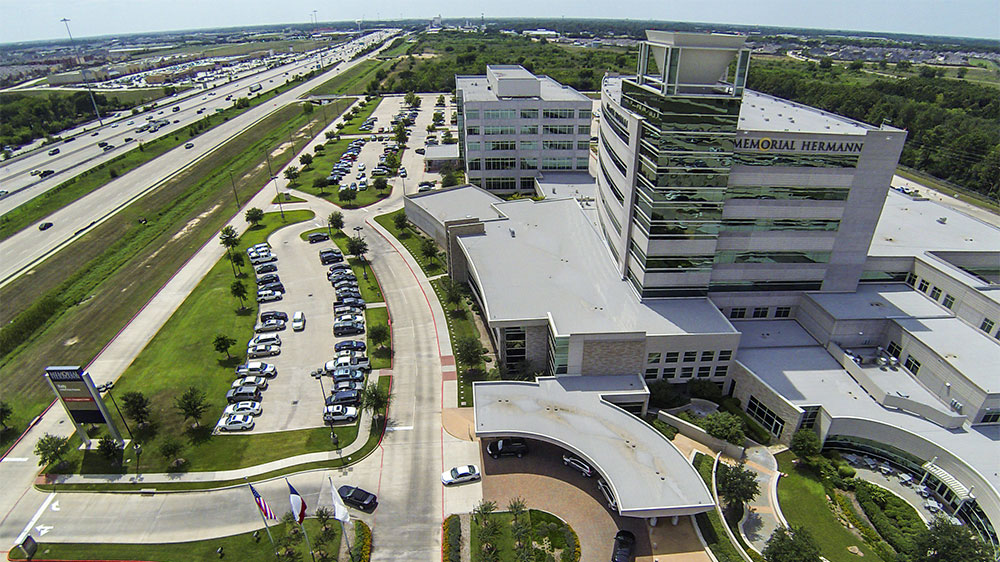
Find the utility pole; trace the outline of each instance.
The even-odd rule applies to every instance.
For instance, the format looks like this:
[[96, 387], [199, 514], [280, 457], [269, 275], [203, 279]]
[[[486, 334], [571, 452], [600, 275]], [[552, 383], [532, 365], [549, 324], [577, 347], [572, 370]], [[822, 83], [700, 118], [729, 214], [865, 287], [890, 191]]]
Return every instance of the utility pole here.
[[[90, 81], [87, 79], [86, 70], [81, 63], [81, 75], [83, 76], [86, 88], [92, 101], [93, 107], [100, 126], [103, 126], [103, 122], [100, 115], [93, 92], [90, 86]], [[64, 23], [71, 43], [71, 46], [76, 53], [79, 54], [79, 52], [76, 48], [75, 43], [68, 24], [70, 20], [66, 18], [59, 20]]]

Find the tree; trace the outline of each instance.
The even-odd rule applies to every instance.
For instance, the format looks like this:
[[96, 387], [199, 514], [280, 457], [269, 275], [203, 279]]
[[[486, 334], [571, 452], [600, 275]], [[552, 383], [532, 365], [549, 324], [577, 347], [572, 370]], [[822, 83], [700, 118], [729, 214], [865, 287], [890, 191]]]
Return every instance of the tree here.
[[121, 444], [115, 439], [109, 436], [105, 436], [100, 439], [98, 446], [98, 453], [108, 461], [115, 461], [122, 448]]
[[249, 209], [245, 213], [245, 220], [253, 226], [251, 227], [255, 227], [264, 219], [264, 212], [259, 208], [254, 207]]
[[[220, 232], [219, 238], [220, 244], [226, 248], [227, 253], [231, 258], [233, 249], [239, 246], [240, 241], [239, 236], [234, 227], [230, 226], [225, 226]], [[232, 262], [234, 277], [237, 275], [235, 266], [235, 262]]]
[[339, 190], [338, 195], [338, 199], [342, 202], [350, 206], [350, 202], [357, 199], [357, 191], [353, 189], [344, 188]]
[[773, 532], [762, 553], [767, 562], [820, 562], [820, 556], [819, 549], [814, 540], [806, 529], [802, 527], [795, 527], [791, 529], [780, 527]]
[[444, 293], [445, 301], [457, 309], [459, 304], [460, 304], [463, 296], [461, 290], [460, 285], [448, 277], [446, 277], [441, 279], [442, 292]]
[[383, 343], [389, 339], [389, 330], [387, 326], [383, 324], [377, 324], [370, 327], [368, 331], [368, 337], [372, 342], [374, 344], [381, 347]]
[[299, 160], [303, 168], [307, 168], [313, 161], [313, 155], [306, 153], [299, 157], [301, 158]]
[[150, 408], [151, 402], [144, 394], [138, 391], [129, 391], [122, 395], [122, 400], [125, 412], [132, 419], [141, 426], [150, 420]]
[[405, 126], [402, 122], [398, 122], [393, 129], [394, 133], [395, 141], [401, 146], [405, 144], [407, 140], [408, 136], [407, 131]]
[[69, 439], [65, 437], [61, 437], [47, 433], [43, 437], [38, 440], [34, 449], [34, 453], [39, 457], [39, 466], [47, 466], [54, 463], [59, 463], [69, 450]]
[[452, 171], [448, 171], [443, 175], [442, 180], [442, 187], [449, 187], [454, 186], [458, 184], [458, 179], [456, 174]]
[[968, 528], [954, 524], [942, 517], [937, 517], [931, 524], [929, 528], [920, 532], [914, 540], [914, 547], [912, 555], [912, 562], [988, 562], [992, 560], [987, 545], [977, 538]]
[[753, 470], [746, 468], [744, 464], [730, 465], [720, 462], [717, 472], [717, 490], [726, 500], [727, 508], [747, 503], [756, 498], [760, 491], [759, 485], [756, 479], [756, 474]]
[[238, 280], [234, 280], [230, 287], [231, 295], [239, 299], [240, 303], [240, 310], [246, 310], [245, 302], [244, 302], [247, 297], [247, 288], [242, 282]]
[[388, 186], [388, 181], [383, 177], [378, 177], [374, 180], [373, 185], [374, 189], [382, 193]]
[[471, 336], [458, 337], [455, 343], [454, 352], [457, 359], [468, 367], [474, 367], [478, 365], [482, 357], [482, 346], [478, 338]]
[[704, 428], [709, 435], [729, 442], [741, 446], [744, 442], [745, 438], [743, 421], [737, 416], [728, 412], [714, 412], [705, 417], [704, 423]]
[[340, 211], [333, 211], [328, 217], [328, 227], [329, 233], [332, 238], [333, 234], [332, 230], [340, 231], [344, 228], [344, 224], [343, 213]]
[[235, 268], [238, 273], [237, 276], [242, 274], [242, 268], [245, 264], [244, 254], [239, 252], [235, 252], [229, 255], [229, 259], [231, 263]]
[[472, 515], [473, 521], [478, 525], [482, 526], [486, 520], [491, 518], [492, 513], [496, 510], [497, 505], [494, 501], [481, 500], [474, 508]]
[[424, 238], [421, 243], [420, 249], [422, 256], [432, 262], [436, 259], [439, 253], [438, 247], [432, 239], [428, 238]]
[[356, 237], [347, 239], [347, 250], [348, 254], [359, 257], [368, 251], [367, 243], [364, 239]]
[[407, 105], [415, 108], [420, 106], [422, 100], [413, 92], [407, 92], [404, 97], [404, 103]]
[[804, 428], [796, 431], [793, 436], [789, 447], [796, 456], [802, 458], [814, 456], [820, 452], [822, 445], [818, 436], [814, 430]]
[[13, 409], [8, 403], [4, 401], [0, 401], [0, 426], [2, 426], [4, 430], [8, 429], [7, 422], [11, 417], [13, 413]]
[[[314, 151], [317, 155], [324, 152], [325, 151], [325, 147], [323, 144], [319, 144], [314, 147]], [[334, 134], [335, 140], [339, 140], [339, 136], [335, 132]], [[326, 133], [329, 134], [331, 133]]]
[[832, 66], [832, 59], [829, 57], [822, 57], [819, 62], [819, 68], [824, 69], [830, 69]]
[[163, 457], [172, 461], [178, 457], [183, 447], [176, 441], [172, 439], [169, 439], [160, 445], [159, 452]]
[[231, 357], [229, 350], [237, 341], [236, 339], [223, 334], [219, 334], [214, 338], [213, 345], [215, 350], [220, 353], [224, 353], [227, 355], [227, 359]]
[[514, 497], [509, 502], [507, 508], [514, 519], [514, 523], [516, 524], [520, 516], [524, 515], [527, 509], [526, 504], [521, 497]]
[[924, 65], [920, 67], [919, 72], [920, 77], [925, 78], [933, 78], [937, 76], [937, 72], [933, 67]]
[[387, 388], [380, 387], [377, 383], [371, 383], [366, 385], [362, 392], [360, 406], [362, 410], [366, 410], [370, 412], [374, 418], [378, 418], [383, 417], [385, 412], [389, 405], [391, 399]]
[[175, 407], [183, 416], [184, 420], [193, 419], [196, 426], [200, 426], [200, 418], [208, 407], [205, 401], [205, 394], [196, 387], [191, 386], [179, 397], [175, 401]]
[[289, 182], [293, 182], [299, 177], [300, 173], [299, 169], [293, 166], [289, 166], [284, 172], [284, 176]]
[[896, 70], [900, 71], [904, 71], [908, 70], [912, 67], [912, 63], [907, 60], [902, 60], [895, 63]]
[[968, 71], [968, 67], [960, 67], [957, 71], [957, 77], [961, 79], [965, 77]]
[[439, 95], [436, 101], [436, 105], [441, 106], [445, 105], [445, 100], [443, 95]]
[[401, 231], [405, 230], [408, 224], [408, 220], [405, 212], [399, 212], [393, 216], [393, 223], [397, 231]]

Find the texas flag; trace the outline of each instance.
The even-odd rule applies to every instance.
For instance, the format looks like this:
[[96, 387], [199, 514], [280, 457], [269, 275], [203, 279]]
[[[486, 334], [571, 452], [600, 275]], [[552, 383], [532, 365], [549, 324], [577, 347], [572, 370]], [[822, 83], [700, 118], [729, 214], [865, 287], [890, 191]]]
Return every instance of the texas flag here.
[[300, 525], [302, 523], [305, 517], [307, 507], [305, 502], [301, 495], [298, 493], [286, 478], [286, 482], [288, 486], [290, 495], [291, 510], [297, 521]]

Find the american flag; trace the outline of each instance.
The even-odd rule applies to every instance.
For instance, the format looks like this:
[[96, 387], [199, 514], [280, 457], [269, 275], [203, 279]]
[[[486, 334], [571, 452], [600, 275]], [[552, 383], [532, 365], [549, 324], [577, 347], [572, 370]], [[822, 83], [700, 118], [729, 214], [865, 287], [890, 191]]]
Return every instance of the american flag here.
[[261, 512], [266, 518], [274, 520], [278, 519], [271, 510], [264, 499], [263, 499], [252, 485], [248, 485], [254, 497], [255, 502]]

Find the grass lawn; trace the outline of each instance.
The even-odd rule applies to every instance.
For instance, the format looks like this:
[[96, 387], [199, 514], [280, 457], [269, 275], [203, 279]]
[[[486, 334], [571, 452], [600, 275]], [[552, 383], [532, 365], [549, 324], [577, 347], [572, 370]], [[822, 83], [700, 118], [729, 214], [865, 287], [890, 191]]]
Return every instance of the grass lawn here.
[[21, 276], [0, 289], [0, 324], [5, 326], [36, 302], [54, 298], [59, 305], [20, 346], [0, 358], [0, 382], [5, 400], [14, 405], [14, 416], [7, 424], [15, 429], [3, 433], [0, 449], [9, 446], [28, 423], [53, 401], [52, 391], [37, 374], [57, 356], [60, 363], [87, 365], [96, 355], [174, 273], [178, 265], [184, 262], [220, 229], [236, 211], [229, 171], [233, 172], [241, 201], [246, 201], [267, 183], [266, 151], [275, 165], [283, 166], [308, 139], [308, 128], [322, 125], [320, 114], [305, 115], [298, 107], [288, 106], [275, 112], [113, 216], [34, 268], [32, 275]]
[[387, 68], [392, 63], [368, 60], [360, 63], [348, 70], [334, 77], [310, 91], [310, 95], [358, 95], [364, 93], [368, 84], [374, 76], [378, 69], [383, 67]]
[[[478, 339], [479, 335], [473, 319], [472, 301], [467, 291], [457, 309], [445, 300], [442, 286], [443, 286], [444, 277], [430, 282], [446, 314], [450, 339], [453, 345], [462, 337], [474, 337]], [[462, 363], [457, 362], [457, 379], [458, 405], [462, 407], [472, 406], [474, 401], [472, 389], [472, 383], [478, 380], [482, 380], [482, 375], [478, 375]], [[476, 368], [480, 373], [485, 374], [485, 363], [481, 362]]]
[[[391, 194], [391, 183], [386, 191], [377, 191], [370, 186], [365, 190], [357, 190], [355, 199], [348, 201], [339, 199], [339, 185], [318, 187], [315, 182], [319, 180], [325, 180], [334, 165], [346, 150], [352, 139], [342, 139], [340, 140], [327, 142], [323, 151], [318, 153], [314, 153], [314, 159], [310, 166], [302, 170], [300, 176], [289, 187], [323, 198], [343, 208], [353, 209], [370, 205], [387, 197]], [[356, 177], [352, 173], [351, 178]]]
[[401, 209], [394, 212], [375, 217], [376, 221], [391, 233], [398, 240], [402, 243], [418, 263], [424, 273], [429, 277], [446, 273], [444, 256], [440, 256], [434, 260], [430, 260], [421, 253], [421, 241], [428, 238], [420, 233], [408, 223], [406, 227], [402, 230], [397, 229], [394, 223], [394, 215], [405, 214], [405, 210]]
[[281, 196], [277, 196], [272, 200], [272, 204], [278, 204], [279, 202], [283, 204], [288, 203], [294, 203], [305, 202], [305, 199], [300, 198], [290, 194], [286, 192]]
[[[152, 562], [201, 562], [216, 561], [220, 559], [217, 549], [222, 546], [225, 559], [249, 562], [268, 562], [274, 560], [274, 553], [267, 534], [261, 527], [255, 540], [252, 532], [201, 541], [155, 544], [53, 543], [40, 542], [36, 557], [51, 560], [140, 560]], [[328, 530], [324, 533], [316, 518], [306, 518], [304, 524], [313, 548], [318, 550], [322, 544], [325, 551], [336, 554], [340, 549], [341, 533], [340, 524], [328, 522]], [[270, 532], [276, 541], [289, 535], [290, 529], [283, 523], [270, 524]], [[298, 559], [309, 559], [304, 539], [300, 535], [294, 543], [294, 550], [299, 553]], [[9, 560], [25, 560], [20, 549], [13, 549], [9, 556]]]
[[[234, 279], [230, 263], [224, 257], [212, 269], [118, 380], [114, 392], [119, 398], [128, 391], [140, 391], [152, 401], [153, 427], [135, 431], [136, 439], [144, 445], [140, 469], [149, 472], [167, 472], [171, 460], [158, 452], [162, 444], [173, 439], [185, 447], [180, 456], [188, 460], [186, 469], [196, 471], [221, 470], [253, 465], [303, 453], [329, 450], [329, 429], [319, 428], [280, 433], [212, 435], [211, 431], [226, 405], [225, 394], [234, 378], [233, 367], [245, 360], [243, 342], [252, 336], [257, 310], [257, 304], [248, 299], [248, 308], [241, 311], [229, 288]], [[268, 235], [283, 226], [313, 218], [312, 211], [286, 212], [286, 222], [282, 222], [278, 213], [268, 213], [261, 224], [243, 235], [239, 251], [265, 240]], [[209, 407], [202, 419], [203, 425], [193, 430], [173, 405], [175, 400], [191, 385], [204, 392]], [[67, 457], [73, 473], [114, 473], [123, 471], [127, 467], [110, 463], [98, 454], [75, 450]], [[231, 357], [222, 357], [211, 347], [215, 334], [224, 334], [237, 339]], [[343, 448], [356, 439], [358, 426], [337, 427], [338, 438]], [[240, 280], [252, 290], [252, 279], [247, 275]], [[66, 473], [66, 467], [49, 467], [53, 472]], [[134, 456], [130, 449], [125, 456], [130, 459]]]
[[863, 540], [850, 532], [841, 524], [827, 505], [828, 501], [822, 483], [805, 471], [801, 471], [791, 462], [797, 457], [792, 453], [788, 451], [777, 455], [779, 470], [788, 475], [781, 478], [778, 485], [778, 499], [782, 512], [790, 525], [807, 527], [820, 549], [820, 553], [832, 562], [856, 562], [857, 558], [846, 549], [851, 545], [859, 547], [867, 560], [875, 560], [876, 556]]
[[[391, 367], [391, 334], [390, 341], [384, 343], [379, 347], [375, 346], [370, 338], [366, 338], [366, 343], [367, 347], [372, 369], [387, 369]], [[384, 307], [366, 309], [365, 314], [365, 320], [366, 328], [369, 332], [373, 326], [382, 325], [388, 326], [388, 310]]]
[[338, 131], [341, 135], [346, 135], [371, 134], [371, 132], [362, 131], [358, 129], [372, 114], [380, 103], [383, 98], [379, 97], [362, 103], [355, 107], [360, 110], [354, 117], [346, 121], [344, 127]]

